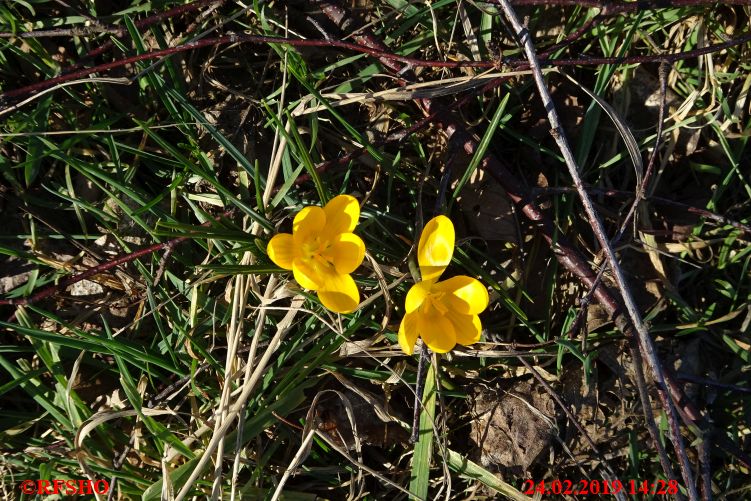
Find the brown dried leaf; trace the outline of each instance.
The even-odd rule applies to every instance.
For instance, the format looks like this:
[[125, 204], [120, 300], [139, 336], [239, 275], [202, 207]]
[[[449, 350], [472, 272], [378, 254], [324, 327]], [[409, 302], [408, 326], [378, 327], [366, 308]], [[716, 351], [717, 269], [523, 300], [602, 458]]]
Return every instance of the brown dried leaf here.
[[520, 473], [525, 472], [549, 446], [555, 430], [555, 407], [552, 399], [541, 386], [525, 381], [517, 381], [505, 389], [479, 388], [475, 390], [471, 412], [472, 420], [470, 438], [480, 449], [480, 462], [486, 467], [494, 466], [513, 469]]

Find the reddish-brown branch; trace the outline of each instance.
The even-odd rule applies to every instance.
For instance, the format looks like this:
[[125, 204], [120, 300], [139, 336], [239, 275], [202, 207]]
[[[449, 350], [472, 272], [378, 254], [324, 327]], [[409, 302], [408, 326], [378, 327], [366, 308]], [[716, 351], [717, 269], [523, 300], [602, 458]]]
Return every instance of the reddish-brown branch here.
[[[165, 250], [168, 258], [176, 246], [190, 239], [190, 235], [173, 238], [164, 242], [155, 244], [139, 250], [120, 256], [82, 272], [64, 279], [58, 283], [47, 287], [29, 297], [18, 299], [0, 299], [0, 305], [21, 306], [29, 305], [49, 297], [76, 283], [113, 268], [160, 250]], [[230, 210], [211, 220], [205, 222], [200, 226], [205, 227], [222, 218], [230, 215], [232, 211]], [[155, 282], [159, 279], [164, 270], [164, 258], [160, 263]], [[15, 314], [8, 320], [13, 321]]]
[[[537, 223], [537, 228], [550, 246], [559, 262], [588, 288], [593, 286], [596, 276], [585, 260], [563, 235], [556, 235], [552, 220], [539, 209], [527, 192], [527, 190], [506, 165], [494, 155], [488, 154], [481, 160], [481, 167], [489, 173], [501, 186], [512, 201], [529, 220]], [[469, 134], [455, 117], [439, 104], [423, 101], [426, 111], [435, 114], [436, 118], [435, 122], [444, 130], [449, 140], [459, 145], [467, 155], [473, 155], [479, 146], [476, 140]], [[621, 308], [619, 303], [606, 287], [601, 286], [594, 290], [595, 297], [600, 302], [614, 319], [621, 316]]]
[[85, 37], [104, 33], [121, 35], [127, 32], [124, 28], [116, 26], [96, 26], [91, 26], [37, 30], [16, 33], [12, 32], [0, 32], [0, 38], [18, 38], [22, 39], [37, 38], [70, 37]]
[[414, 66], [421, 66], [455, 68], [468, 67], [485, 68], [494, 67], [496, 63], [479, 61], [428, 61], [399, 55], [348, 42], [333, 40], [313, 40], [255, 35], [226, 35], [221, 37], [208, 38], [188, 43], [175, 47], [153, 51], [129, 57], [123, 59], [76, 71], [27, 86], [0, 94], [0, 100], [35, 92], [51, 87], [57, 84], [116, 68], [143, 61], [156, 59], [187, 51], [213, 46], [241, 43], [270, 44], [274, 43], [288, 45], [296, 47], [325, 47], [345, 49], [370, 55], [382, 59], [397, 61]]
[[[604, 2], [593, 0], [514, 0], [510, 3], [516, 6], [573, 6], [602, 9], [598, 16], [606, 16], [634, 12], [640, 10], [651, 10], [669, 8], [721, 5], [732, 6], [736, 5], [743, 6], [751, 5], [751, 0], [728, 0], [721, 2], [702, 0], [672, 0], [628, 2]], [[126, 28], [114, 25], [92, 26], [38, 30], [33, 30], [25, 32], [0, 32], [0, 38], [82, 37], [104, 33], [109, 33], [121, 36], [127, 34]], [[214, 3], [223, 3], [227, 0], [198, 0], [185, 5], [178, 6], [163, 12], [138, 20], [134, 23], [136, 27], [140, 28], [149, 26], [165, 19], [172, 18]], [[83, 57], [91, 57], [103, 52], [113, 45], [110, 41], [98, 49]], [[493, 4], [497, 0], [491, 0]]]
[[128, 254], [120, 256], [114, 259], [93, 267], [76, 275], [71, 276], [28, 297], [17, 299], [0, 299], [0, 305], [22, 306], [34, 303], [51, 296], [56, 293], [64, 290], [69, 286], [98, 274], [102, 273], [122, 264], [132, 261], [141, 257], [163, 249], [170, 249], [188, 239], [190, 237], [180, 237], [168, 241], [156, 244], [150, 246]]
[[[209, 38], [187, 43], [180, 46], [145, 53], [89, 68], [79, 70], [0, 94], [0, 103], [8, 99], [40, 91], [68, 81], [142, 61], [156, 59], [183, 52], [205, 47], [238, 43], [270, 44], [274, 43], [300, 47], [325, 47], [343, 49], [366, 54], [377, 58], [389, 69], [411, 67], [456, 68], [491, 68], [499, 66], [497, 61], [444, 61], [426, 60], [398, 55], [383, 49], [376, 49], [367, 45], [370, 35], [360, 35], [355, 37], [362, 42], [358, 44], [334, 40], [313, 40], [253, 35], [228, 35], [220, 37]], [[751, 32], [739, 37], [720, 43], [693, 50], [670, 54], [615, 57], [585, 57], [570, 59], [542, 60], [541, 64], [554, 67], [580, 65], [625, 64], [656, 62], [674, 62], [679, 60], [693, 58], [751, 42]], [[505, 64], [517, 70], [527, 66], [525, 60], [509, 61]]]
[[[157, 22], [191, 12], [205, 6], [213, 4], [226, 2], [228, 0], [198, 0], [188, 4], [175, 7], [166, 11], [135, 21], [135, 26], [140, 29], [156, 24]], [[86, 54], [76, 63], [64, 69], [62, 73], [68, 73], [74, 71], [83, 66], [83, 62], [90, 60], [104, 53], [115, 45], [112, 40], [108, 40], [99, 47], [90, 51]]]
[[602, 16], [601, 13], [594, 16], [586, 22], [574, 32], [569, 35], [563, 40], [546, 49], [545, 51], [540, 53], [540, 59], [546, 59], [555, 52], [577, 41], [593, 26], [596, 21], [600, 20]]

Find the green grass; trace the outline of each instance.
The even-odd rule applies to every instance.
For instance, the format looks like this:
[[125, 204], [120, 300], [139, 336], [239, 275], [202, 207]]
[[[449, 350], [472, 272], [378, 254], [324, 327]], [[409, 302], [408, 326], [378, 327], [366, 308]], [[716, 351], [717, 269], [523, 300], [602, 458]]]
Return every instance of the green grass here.
[[[27, 500], [17, 487], [23, 479], [106, 478], [124, 500], [190, 495], [270, 500], [282, 479], [281, 499], [409, 498], [525, 497], [524, 480], [604, 479], [604, 466], [560, 408], [535, 399], [547, 394], [517, 358], [523, 355], [575, 414], [618, 479], [654, 480], [664, 476], [645, 426], [624, 336], [595, 304], [583, 315], [585, 329], [570, 332], [586, 289], [558, 264], [550, 247], [481, 168], [484, 154], [495, 154], [509, 164], [563, 234], [598, 268], [603, 262], [575, 194], [546, 192], [544, 187], [571, 188], [529, 76], [516, 76], [492, 91], [475, 93], [458, 114], [480, 146], [468, 157], [434, 125], [399, 141], [383, 143], [388, 134], [411, 126], [425, 116], [411, 99], [341, 103], [345, 93], [374, 93], [400, 85], [376, 59], [328, 48], [234, 44], [191, 51], [98, 74], [99, 79], [57, 87], [4, 114], [14, 100], [0, 102], [0, 274], [4, 299], [29, 297], [63, 279], [147, 246], [186, 236], [186, 241], [103, 272], [84, 283], [23, 307], [0, 306], [0, 475], [3, 492]], [[618, 253], [666, 367], [718, 385], [680, 380], [693, 403], [714, 422], [709, 474], [715, 497], [737, 498], [748, 490], [748, 470], [724, 443], [748, 451], [751, 249], [748, 233], [648, 199], [642, 216], [621, 243]], [[0, 37], [0, 93], [53, 77], [109, 40], [114, 46], [95, 60], [104, 63], [210, 36], [238, 33], [322, 38], [295, 3], [221, 4], [204, 17], [189, 12], [140, 28], [137, 21], [184, 3], [118, 2], [118, 10], [96, 11], [91, 2], [36, 1], [0, 4], [0, 32], [84, 28], [94, 19], [125, 29], [127, 37], [95, 32], [83, 36]], [[664, 141], [648, 194], [669, 198], [749, 225], [751, 211], [748, 45], [672, 65]], [[631, 135], [644, 164], [654, 144], [657, 112], [644, 101], [656, 88], [657, 64], [563, 67], [573, 81], [551, 72], [546, 75], [588, 186], [634, 193], [636, 176], [624, 137]], [[462, 273], [477, 277], [491, 289], [491, 306], [482, 316], [484, 342], [433, 360], [417, 444], [409, 444], [418, 358], [404, 356], [395, 342], [411, 280], [409, 251], [436, 206], [446, 208], [457, 229], [457, 247], [446, 277]], [[354, 273], [364, 304], [351, 315], [333, 315], [267, 257], [266, 246], [273, 233], [290, 231], [292, 218], [304, 205], [321, 205], [342, 192], [364, 201], [357, 231], [380, 270], [366, 263]], [[454, 0], [416, 2], [372, 1], [359, 12], [394, 53], [432, 60], [472, 59], [471, 40], [476, 38], [483, 58], [520, 56], [497, 8], [464, 1], [474, 37], [467, 37]], [[749, 17], [741, 8], [708, 6], [651, 9], [605, 17], [553, 57], [634, 55], [687, 51], [745, 33]], [[531, 415], [492, 419], [511, 436], [540, 412], [555, 424], [542, 453], [523, 467], [519, 451], [506, 441], [484, 451], [470, 431], [477, 390], [499, 387], [499, 403], [524, 400]], [[583, 7], [519, 7], [541, 51], [580, 27], [597, 12]], [[616, 233], [631, 199], [592, 194], [611, 235]], [[471, 70], [422, 68], [417, 77], [423, 83], [467, 75]], [[695, 468], [700, 436], [684, 425], [682, 432]], [[316, 167], [359, 148], [367, 153], [319, 172]], [[668, 447], [667, 425], [655, 400], [658, 426]], [[447, 106], [466, 95], [462, 93], [435, 98]], [[451, 181], [439, 201], [441, 178], [450, 169]], [[300, 445], [308, 430], [315, 430], [308, 449]], [[355, 446], [349, 421], [354, 422], [361, 446]], [[306, 12], [327, 27], [319, 11]]]

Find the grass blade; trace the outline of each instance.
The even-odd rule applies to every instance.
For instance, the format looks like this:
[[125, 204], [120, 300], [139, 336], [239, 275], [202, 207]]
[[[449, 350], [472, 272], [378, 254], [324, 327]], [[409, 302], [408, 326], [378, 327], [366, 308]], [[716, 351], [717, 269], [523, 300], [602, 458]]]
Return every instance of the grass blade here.
[[431, 363], [426, 373], [422, 404], [422, 409], [419, 422], [418, 440], [414, 447], [410, 487], [410, 492], [418, 499], [424, 500], [428, 498], [428, 491], [430, 476], [430, 465], [432, 457], [434, 433], [436, 394], [436, 375], [435, 364]]

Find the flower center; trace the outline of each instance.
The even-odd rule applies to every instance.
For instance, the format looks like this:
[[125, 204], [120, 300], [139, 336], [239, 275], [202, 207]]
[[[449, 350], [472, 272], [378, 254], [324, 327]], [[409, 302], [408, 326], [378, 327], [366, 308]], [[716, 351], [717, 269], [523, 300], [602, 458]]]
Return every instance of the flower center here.
[[444, 302], [445, 292], [433, 292], [431, 291], [426, 297], [423, 303], [420, 308], [421, 313], [428, 314], [431, 312], [431, 309], [435, 309], [440, 315], [444, 315], [447, 313], [448, 309]]
[[324, 268], [333, 267], [333, 262], [331, 258], [326, 255], [326, 251], [331, 247], [331, 243], [327, 240], [322, 239], [320, 236], [315, 236], [302, 244], [301, 249], [302, 259], [305, 261], [324, 267]]

